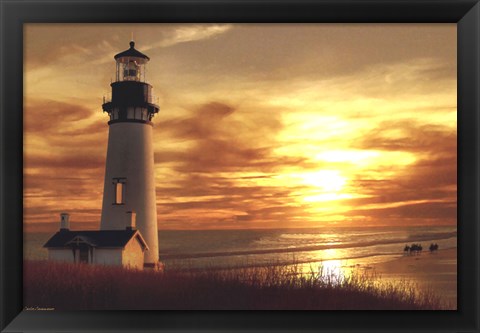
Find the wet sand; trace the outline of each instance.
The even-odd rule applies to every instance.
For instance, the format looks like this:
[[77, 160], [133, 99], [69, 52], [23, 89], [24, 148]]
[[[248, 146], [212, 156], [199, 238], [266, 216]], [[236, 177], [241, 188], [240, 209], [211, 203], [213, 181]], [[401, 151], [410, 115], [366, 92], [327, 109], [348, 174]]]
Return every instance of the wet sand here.
[[416, 284], [418, 289], [423, 291], [430, 290], [435, 295], [447, 303], [449, 309], [457, 309], [457, 248], [454, 249], [441, 250], [431, 253], [427, 251], [417, 255], [408, 255], [389, 261], [372, 265], [375, 272], [381, 275], [381, 279], [388, 282], [397, 282], [402, 280], [406, 280]]

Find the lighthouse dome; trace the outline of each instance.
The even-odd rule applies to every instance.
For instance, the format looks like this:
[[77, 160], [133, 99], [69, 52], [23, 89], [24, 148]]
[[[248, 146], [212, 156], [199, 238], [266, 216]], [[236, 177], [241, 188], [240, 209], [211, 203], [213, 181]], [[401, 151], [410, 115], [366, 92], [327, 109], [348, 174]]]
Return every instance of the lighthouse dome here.
[[135, 49], [135, 42], [131, 40], [130, 44], [130, 48], [126, 50], [115, 55], [114, 58], [117, 62], [123, 63], [127, 63], [133, 61], [134, 61], [138, 64], [144, 64], [150, 60], [150, 58], [146, 55]]
[[116, 63], [116, 82], [125, 81], [130, 81], [145, 82], [146, 66], [147, 62], [151, 59], [148, 56], [135, 49], [135, 42], [131, 40], [129, 49], [119, 53], [114, 56]]

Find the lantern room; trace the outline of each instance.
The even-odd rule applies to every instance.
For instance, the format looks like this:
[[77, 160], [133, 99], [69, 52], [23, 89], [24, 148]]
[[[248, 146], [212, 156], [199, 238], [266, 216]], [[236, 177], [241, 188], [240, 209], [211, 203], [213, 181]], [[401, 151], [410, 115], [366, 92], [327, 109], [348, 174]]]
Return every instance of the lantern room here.
[[110, 124], [121, 122], [142, 122], [150, 124], [154, 115], [159, 112], [159, 106], [154, 103], [154, 99], [152, 95], [152, 86], [145, 81], [145, 71], [146, 63], [150, 60], [148, 56], [135, 49], [135, 43], [131, 40], [129, 49], [114, 56], [116, 63], [116, 81], [111, 83], [112, 90], [110, 99], [104, 99], [102, 107], [104, 112], [108, 113], [110, 117]]
[[131, 40], [129, 49], [118, 54], [114, 56], [116, 63], [116, 82], [123, 81], [134, 81], [145, 82], [146, 67], [146, 63], [150, 60], [149, 57], [135, 49], [135, 42]]

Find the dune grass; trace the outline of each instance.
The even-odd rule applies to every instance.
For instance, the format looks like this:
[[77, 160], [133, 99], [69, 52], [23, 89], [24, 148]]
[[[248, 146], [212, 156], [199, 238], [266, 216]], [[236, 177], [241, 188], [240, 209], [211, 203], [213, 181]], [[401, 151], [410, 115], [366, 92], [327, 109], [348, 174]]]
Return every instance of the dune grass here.
[[58, 310], [368, 310], [421, 310], [444, 309], [442, 303], [430, 293], [419, 293], [414, 286], [406, 282], [395, 284], [382, 283], [374, 273], [353, 272], [349, 277], [330, 274], [321, 268], [305, 273], [301, 273], [298, 266], [279, 266], [257, 267], [216, 271], [212, 270], [166, 270], [162, 272], [149, 270], [139, 271], [123, 269], [118, 267], [60, 263], [44, 261], [26, 261], [24, 268], [24, 306], [29, 307], [46, 307]]

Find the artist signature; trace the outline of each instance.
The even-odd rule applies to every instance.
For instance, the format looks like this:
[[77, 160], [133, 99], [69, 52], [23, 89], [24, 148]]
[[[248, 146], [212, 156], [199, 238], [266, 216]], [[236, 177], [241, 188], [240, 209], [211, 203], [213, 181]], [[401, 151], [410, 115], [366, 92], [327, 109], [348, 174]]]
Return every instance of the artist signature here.
[[31, 306], [28, 306], [24, 307], [24, 310], [29, 311], [52, 311], [56, 309], [52, 307], [47, 307]]

